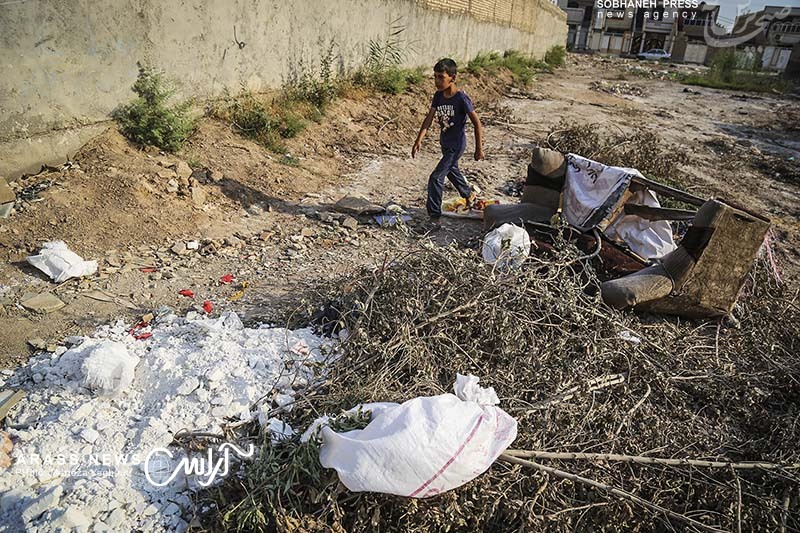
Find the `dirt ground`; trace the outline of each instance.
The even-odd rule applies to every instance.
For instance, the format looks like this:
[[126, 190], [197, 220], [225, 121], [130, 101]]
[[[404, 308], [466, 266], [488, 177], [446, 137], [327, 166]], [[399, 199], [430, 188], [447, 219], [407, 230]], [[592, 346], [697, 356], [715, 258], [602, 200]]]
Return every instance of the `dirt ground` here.
[[[88, 144], [64, 167], [19, 179], [13, 186], [26, 199], [0, 229], [0, 370], [22, 364], [34, 350], [31, 343], [52, 348], [66, 336], [90, 333], [97, 325], [120, 319], [131, 322], [164, 305], [180, 310], [200, 309], [206, 299], [218, 310], [234, 309], [250, 321], [280, 321], [312, 287], [360, 265], [382, 261], [382, 252], [421, 233], [427, 176], [437, 161], [435, 132], [429, 134], [421, 154], [413, 161], [408, 153], [433, 91], [432, 83], [392, 98], [356, 92], [334, 103], [323, 120], [287, 143], [294, 164], [233, 132], [225, 123], [206, 117], [187, 146], [176, 156], [131, 146], [113, 127]], [[484, 189], [483, 197], [517, 202], [502, 191], [510, 181], [523, 180], [531, 146], [542, 143], [548, 131], [559, 123], [596, 124], [598, 128], [648, 127], [675, 146], [676, 158], [686, 154], [682, 181], [695, 195], [730, 199], [772, 218], [777, 259], [785, 278], [796, 285], [799, 266], [800, 183], [796, 169], [800, 154], [798, 98], [687, 87], [658, 77], [659, 67], [627, 60], [570, 55], [567, 66], [551, 74], [541, 74], [528, 88], [514, 87], [510, 80], [463, 75], [462, 85], [471, 95], [485, 126], [485, 162], [471, 161], [472, 138], [462, 166], [469, 179]], [[46, 241], [63, 239], [76, 253], [99, 262], [99, 275], [56, 285], [24, 261]], [[379, 227], [364, 216], [357, 227], [330, 208], [345, 194], [362, 195], [379, 204], [398, 203], [413, 216], [409, 231]], [[481, 233], [481, 222], [448, 219], [434, 240], [474, 246]], [[67, 304], [60, 310], [40, 316], [19, 305], [24, 294], [52, 292]], [[227, 273], [236, 279], [227, 285], [218, 280]], [[181, 289], [193, 290], [194, 298], [179, 295]], [[197, 241], [198, 250], [184, 249], [190, 241]], [[636, 69], [655, 73], [641, 77]]]

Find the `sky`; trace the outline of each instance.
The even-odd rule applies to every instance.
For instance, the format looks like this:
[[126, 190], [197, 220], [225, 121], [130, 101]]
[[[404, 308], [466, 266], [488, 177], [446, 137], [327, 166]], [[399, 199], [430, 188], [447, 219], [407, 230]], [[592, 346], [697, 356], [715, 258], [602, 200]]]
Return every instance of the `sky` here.
[[718, 18], [718, 22], [727, 27], [731, 27], [738, 13], [741, 13], [745, 11], [752, 12], [760, 10], [766, 5], [783, 7], [785, 6], [800, 7], [800, 0], [707, 0], [708, 3], [718, 4], [721, 6]]

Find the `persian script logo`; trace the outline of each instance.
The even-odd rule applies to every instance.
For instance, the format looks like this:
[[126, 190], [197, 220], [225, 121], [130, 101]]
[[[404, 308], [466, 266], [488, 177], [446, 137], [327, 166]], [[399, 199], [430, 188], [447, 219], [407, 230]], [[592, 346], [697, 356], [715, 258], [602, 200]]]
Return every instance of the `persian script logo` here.
[[229, 471], [230, 454], [232, 449], [239, 458], [249, 458], [253, 456], [255, 449], [254, 444], [250, 444], [247, 453], [231, 443], [223, 443], [216, 453], [222, 453], [221, 457], [214, 459], [214, 450], [209, 448], [207, 452], [207, 459], [203, 457], [185, 457], [180, 460], [166, 479], [155, 480], [151, 474], [158, 472], [163, 472], [165, 468], [174, 457], [168, 449], [161, 447], [155, 448], [147, 454], [144, 465], [144, 471], [147, 481], [157, 487], [162, 487], [172, 482], [181, 471], [187, 476], [196, 475], [198, 483], [204, 487], [209, 486], [219, 476], [225, 477]]
[[[755, 29], [744, 35], [726, 35], [723, 28], [717, 28], [710, 24], [704, 27], [704, 35], [705, 41], [709, 46], [716, 47], [730, 47], [737, 46], [746, 42], [765, 30], [773, 20], [782, 20], [789, 16], [792, 10], [791, 6], [785, 6], [778, 12], [774, 14], [762, 14], [755, 22]], [[742, 30], [747, 29], [759, 13], [753, 13], [745, 19], [744, 23], [740, 29]], [[740, 12], [750, 4], [740, 5], [738, 11]]]

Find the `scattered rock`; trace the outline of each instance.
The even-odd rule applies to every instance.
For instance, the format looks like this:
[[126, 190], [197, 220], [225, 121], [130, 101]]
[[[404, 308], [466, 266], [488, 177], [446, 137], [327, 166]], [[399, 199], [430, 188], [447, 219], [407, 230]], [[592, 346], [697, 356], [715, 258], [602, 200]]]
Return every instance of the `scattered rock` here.
[[193, 203], [196, 207], [202, 207], [206, 202], [207, 198], [207, 194], [203, 188], [199, 186], [191, 187], [191, 199]]
[[179, 189], [179, 185], [177, 181], [174, 179], [170, 179], [167, 184], [166, 188], [168, 193], [177, 193]]
[[28, 340], [28, 344], [32, 347], [37, 350], [45, 350], [47, 346], [47, 344], [43, 339], [39, 338], [36, 338]]
[[66, 304], [56, 296], [50, 293], [44, 293], [35, 295], [22, 300], [21, 303], [24, 307], [34, 312], [46, 314], [57, 310], [63, 308]]
[[52, 528], [53, 531], [84, 531], [88, 530], [90, 523], [89, 519], [80, 511], [73, 507], [69, 507], [65, 510], [61, 511], [54, 511], [49, 521], [48, 528]]
[[342, 226], [348, 229], [352, 230], [356, 230], [358, 227], [358, 222], [355, 218], [351, 217], [346, 217], [341, 223]]
[[192, 176], [193, 172], [190, 166], [186, 162], [180, 161], [175, 165], [171, 168], [174, 168], [176, 174], [182, 179], [188, 180]]
[[91, 444], [95, 442], [99, 436], [98, 432], [92, 428], [86, 428], [80, 432], [80, 436], [87, 442]]
[[167, 169], [162, 169], [157, 172], [158, 177], [164, 179], [171, 180], [175, 177], [175, 173], [171, 170]]
[[250, 215], [255, 216], [259, 216], [263, 214], [264, 212], [263, 208], [257, 204], [253, 204], [247, 208], [247, 211]]
[[186, 255], [191, 252], [183, 241], [177, 241], [171, 248], [172, 252], [178, 255]]
[[301, 231], [301, 236], [304, 237], [314, 237], [318, 235], [318, 234], [317, 230], [311, 227], [303, 227]]
[[28, 524], [48, 510], [57, 506], [64, 489], [60, 484], [47, 491], [41, 496], [30, 503], [21, 513], [22, 519]]
[[333, 208], [335, 210], [344, 213], [357, 215], [368, 214], [378, 214], [383, 212], [384, 208], [381, 206], [373, 203], [366, 198], [354, 196], [346, 196], [337, 201]]

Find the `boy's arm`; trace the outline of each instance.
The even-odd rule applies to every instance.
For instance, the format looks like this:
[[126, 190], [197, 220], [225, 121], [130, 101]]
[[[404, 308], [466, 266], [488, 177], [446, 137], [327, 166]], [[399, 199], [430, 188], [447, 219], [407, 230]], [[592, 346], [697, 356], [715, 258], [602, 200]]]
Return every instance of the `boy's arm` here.
[[435, 114], [435, 108], [431, 107], [427, 115], [424, 119], [416, 140], [412, 148], [411, 154], [413, 159], [415, 157], [416, 153], [418, 153], [421, 147], [421, 143], [428, 129], [431, 125]]
[[482, 125], [478, 116], [475, 111], [470, 111], [468, 115], [474, 127], [475, 133], [475, 152], [474, 157], [475, 161], [485, 159], [485, 157], [482, 146], [482, 138], [483, 134], [482, 129]]

